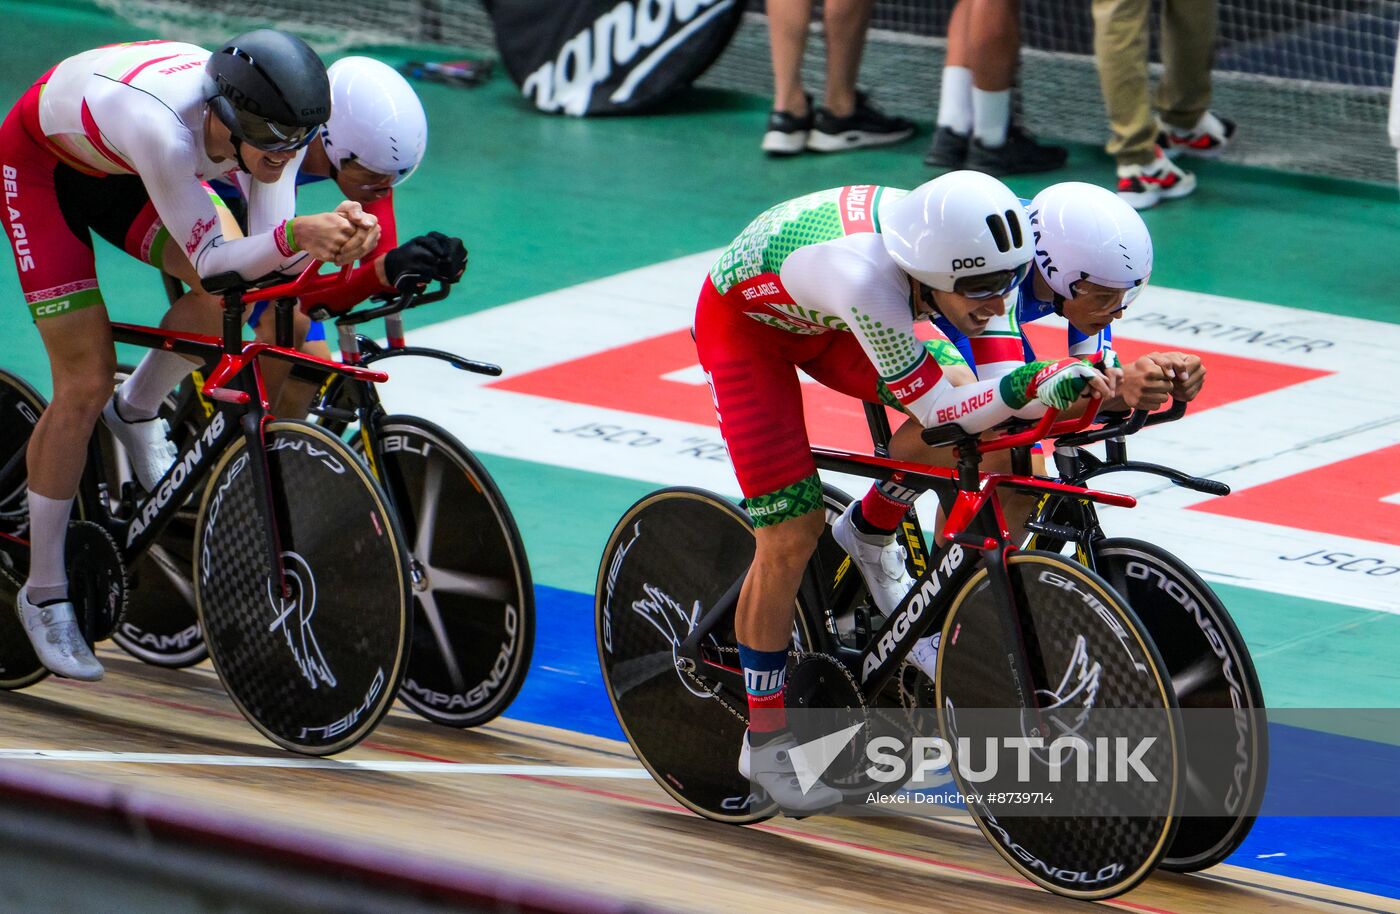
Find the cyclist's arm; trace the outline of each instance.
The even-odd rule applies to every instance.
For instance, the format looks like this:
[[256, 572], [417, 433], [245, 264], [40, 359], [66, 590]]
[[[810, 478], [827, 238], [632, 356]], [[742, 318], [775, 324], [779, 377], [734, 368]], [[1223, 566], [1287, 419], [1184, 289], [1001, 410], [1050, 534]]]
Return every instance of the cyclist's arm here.
[[365, 212], [378, 218], [381, 233], [379, 242], [372, 252], [360, 261], [352, 271], [346, 283], [320, 295], [315, 304], [324, 307], [332, 313], [343, 313], [375, 294], [394, 291], [393, 286], [387, 283], [383, 271], [383, 257], [397, 245], [396, 224], [391, 192], [383, 198], [363, 205]]
[[[289, 206], [274, 230], [267, 230], [238, 239], [224, 239], [216, 208], [198, 179], [199, 156], [191, 133], [169, 108], [153, 97], [120, 83], [96, 88], [97, 93], [122, 93], [119, 98], [94, 99], [91, 109], [104, 138], [130, 162], [142, 180], [155, 209], [174, 242], [178, 242], [201, 278], [234, 271], [249, 281], [274, 272], [292, 272], [307, 255], [296, 252], [285, 235], [285, 223], [292, 215]], [[295, 166], [288, 165], [289, 175], [295, 176]]]
[[913, 333], [913, 319], [907, 279], [880, 251], [871, 250], [871, 257], [861, 256], [857, 242], [839, 247], [826, 243], [800, 248], [788, 256], [781, 269], [782, 284], [800, 304], [840, 318], [856, 338], [899, 405], [925, 427], [954, 421], [970, 432], [980, 432], [1010, 418], [1024, 403], [1011, 407], [1002, 394], [1000, 380], [980, 381], [956, 387], [944, 376], [943, 368]]

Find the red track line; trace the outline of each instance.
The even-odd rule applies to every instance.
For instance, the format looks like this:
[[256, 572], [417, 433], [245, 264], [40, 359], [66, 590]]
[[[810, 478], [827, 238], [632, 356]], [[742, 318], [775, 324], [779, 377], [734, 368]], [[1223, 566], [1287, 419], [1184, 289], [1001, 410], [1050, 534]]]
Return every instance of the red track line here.
[[[758, 823], [748, 827], [782, 835], [875, 854], [942, 869], [965, 873], [1007, 884], [1040, 890], [1038, 886], [1025, 879], [940, 860], [936, 858], [885, 849], [837, 838], [804, 832], [782, 826]], [[533, 775], [511, 775], [510, 777], [656, 809], [693, 815], [691, 811], [681, 806], [628, 795], [593, 787], [584, 786]], [[1149, 914], [1179, 914], [1169, 910], [1127, 901], [1107, 900], [1099, 903]]]
[[[928, 857], [885, 849], [837, 838], [799, 831], [782, 826], [758, 823], [749, 827], [787, 836], [851, 849], [972, 875], [1019, 887], [1038, 888], [1028, 880]], [[509, 777], [666, 811], [693, 814], [681, 806], [532, 775], [516, 774]], [[206, 715], [242, 720], [242, 715], [214, 710], [139, 694], [122, 692], [121, 696]], [[437, 762], [452, 764], [459, 763], [454, 760], [368, 741], [360, 744], [365, 748]], [[1126, 901], [1106, 900], [1103, 904], [1150, 914], [1178, 914], [1169, 910]]]

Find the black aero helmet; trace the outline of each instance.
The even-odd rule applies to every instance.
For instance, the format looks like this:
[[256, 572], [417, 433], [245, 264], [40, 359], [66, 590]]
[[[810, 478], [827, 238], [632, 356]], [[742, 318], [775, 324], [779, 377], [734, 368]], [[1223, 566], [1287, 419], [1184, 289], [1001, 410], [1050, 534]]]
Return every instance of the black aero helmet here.
[[263, 151], [291, 151], [307, 144], [329, 117], [331, 104], [329, 82], [324, 65], [317, 53], [298, 37], [278, 30], [259, 29], [236, 36], [212, 54], [206, 66], [207, 96], [211, 111], [228, 127], [235, 141], [243, 141]]

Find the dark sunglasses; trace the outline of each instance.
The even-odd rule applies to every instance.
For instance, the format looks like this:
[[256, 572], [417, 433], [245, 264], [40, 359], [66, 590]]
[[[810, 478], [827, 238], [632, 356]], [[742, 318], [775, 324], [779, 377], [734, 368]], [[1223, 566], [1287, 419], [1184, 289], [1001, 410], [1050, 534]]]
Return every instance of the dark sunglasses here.
[[974, 300], [1002, 297], [1008, 294], [1020, 284], [1028, 274], [1032, 264], [1028, 261], [1014, 270], [1003, 270], [961, 277], [955, 280], [953, 289], [955, 293]]
[[242, 139], [249, 144], [264, 152], [276, 152], [297, 150], [308, 144], [315, 136], [316, 126], [290, 126], [282, 125], [242, 110], [234, 109], [239, 126]]

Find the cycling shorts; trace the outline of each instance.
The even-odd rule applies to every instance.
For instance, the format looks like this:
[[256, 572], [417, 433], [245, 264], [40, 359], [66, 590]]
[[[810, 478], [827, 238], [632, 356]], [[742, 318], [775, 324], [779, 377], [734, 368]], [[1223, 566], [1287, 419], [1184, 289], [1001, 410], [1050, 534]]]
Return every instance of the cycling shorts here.
[[712, 391], [721, 431], [754, 527], [769, 526], [821, 507], [821, 488], [805, 424], [799, 368], [825, 386], [869, 403], [895, 404], [853, 333], [836, 331], [813, 335], [794, 334], [746, 317], [742, 301], [724, 298], [707, 276], [698, 301], [694, 331], [700, 362]]
[[169, 234], [156, 212], [140, 176], [131, 175], [103, 175], [64, 160], [44, 136], [39, 121], [38, 104], [47, 73], [22, 96], [0, 126], [0, 162], [6, 206], [0, 208], [0, 216], [13, 251], [23, 294], [35, 321], [103, 303], [96, 274], [92, 232], [141, 261], [160, 267]]
[[[258, 326], [269, 304], [267, 301], [259, 301], [254, 304], [247, 320], [247, 326], [254, 329]], [[305, 339], [306, 342], [327, 340], [326, 332], [322, 321], [313, 319], [312, 320]]]

